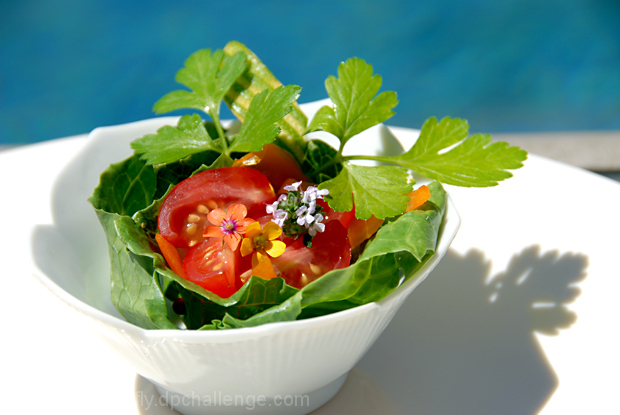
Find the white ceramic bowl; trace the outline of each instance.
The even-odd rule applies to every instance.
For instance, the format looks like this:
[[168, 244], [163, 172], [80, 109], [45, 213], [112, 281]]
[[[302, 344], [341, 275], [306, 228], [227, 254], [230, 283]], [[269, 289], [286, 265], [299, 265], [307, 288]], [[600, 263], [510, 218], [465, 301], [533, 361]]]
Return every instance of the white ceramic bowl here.
[[[460, 219], [449, 197], [436, 253], [418, 272], [417, 276], [409, 280], [383, 300], [326, 316], [299, 321], [268, 324], [258, 327], [218, 331], [146, 330], [125, 322], [110, 301], [108, 253], [105, 236], [87, 199], [98, 182], [100, 173], [111, 163], [119, 161], [131, 154], [130, 141], [145, 134], [154, 132], [164, 124], [176, 124], [177, 118], [165, 117], [118, 126], [99, 128], [91, 133], [83, 149], [57, 179], [51, 202], [54, 226], [38, 227], [32, 239], [32, 260], [35, 276], [57, 296], [86, 317], [103, 340], [113, 348], [135, 368], [136, 372], [153, 383], [162, 397], [177, 410], [185, 414], [227, 414], [252, 412], [258, 414], [306, 414], [321, 406], [335, 395], [345, 381], [347, 375], [379, 336], [408, 295], [424, 280], [445, 254], [459, 227]], [[403, 149], [385, 127], [379, 126], [365, 133], [364, 148], [351, 148], [349, 152], [392, 153]], [[316, 106], [304, 108], [312, 113]]]

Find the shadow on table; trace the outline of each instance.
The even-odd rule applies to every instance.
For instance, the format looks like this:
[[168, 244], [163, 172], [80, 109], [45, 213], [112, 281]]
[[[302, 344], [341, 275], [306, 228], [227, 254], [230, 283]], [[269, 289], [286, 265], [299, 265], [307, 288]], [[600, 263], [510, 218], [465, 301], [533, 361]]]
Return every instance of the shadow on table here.
[[451, 250], [432, 274], [408, 299], [384, 333], [358, 365], [339, 394], [325, 406], [316, 411], [316, 415], [331, 415], [353, 406], [359, 414], [440, 414], [479, 415], [487, 414], [520, 415], [537, 413], [552, 396], [558, 384], [558, 379], [534, 336], [534, 332], [555, 335], [575, 322], [577, 317], [566, 305], [575, 300], [580, 292], [576, 284], [585, 278], [588, 261], [585, 255], [554, 251], [541, 253], [539, 246], [530, 246], [514, 256], [505, 271], [495, 275], [490, 275], [490, 262], [481, 251], [471, 250], [463, 256]]

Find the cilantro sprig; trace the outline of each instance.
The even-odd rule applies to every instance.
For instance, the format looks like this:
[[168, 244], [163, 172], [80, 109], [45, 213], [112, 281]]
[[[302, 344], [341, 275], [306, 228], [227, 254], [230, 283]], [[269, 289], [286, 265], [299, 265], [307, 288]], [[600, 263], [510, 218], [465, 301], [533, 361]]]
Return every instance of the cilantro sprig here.
[[276, 123], [293, 110], [292, 105], [299, 95], [301, 88], [295, 85], [281, 86], [272, 91], [264, 90], [253, 98], [240, 131], [235, 135], [227, 136], [220, 121], [220, 108], [225, 95], [236, 81], [247, 69], [246, 55], [240, 52], [230, 56], [219, 50], [204, 49], [194, 53], [185, 61], [185, 67], [178, 71], [175, 80], [191, 89], [173, 91], [165, 95], [154, 104], [155, 113], [162, 113], [184, 108], [197, 109], [205, 113], [212, 119], [217, 135], [212, 137], [199, 114], [183, 115], [176, 126], [165, 126], [159, 129], [156, 134], [150, 134], [133, 141], [131, 145], [135, 152], [150, 165], [158, 165], [172, 163], [191, 155], [209, 150], [219, 152], [222, 156], [213, 164], [219, 166], [232, 165], [231, 153], [236, 152], [260, 151], [264, 145], [274, 141], [280, 130]]
[[[468, 137], [468, 125], [466, 120], [445, 118], [438, 122], [436, 118], [430, 118], [423, 126], [419, 138], [410, 150], [397, 156], [342, 155], [344, 146], [353, 137], [363, 131], [386, 120], [394, 114], [392, 110], [398, 103], [396, 93], [388, 91], [377, 94], [381, 85], [381, 77], [373, 74], [373, 67], [357, 57], [340, 64], [337, 78], [331, 75], [325, 82], [327, 92], [334, 105], [321, 107], [308, 126], [308, 131], [326, 131], [337, 137], [341, 144], [331, 159], [309, 173], [315, 177], [324, 170], [335, 165], [341, 165], [342, 169], [336, 176], [320, 184], [319, 189], [329, 189], [328, 204], [337, 211], [350, 211], [355, 204], [356, 217], [366, 219], [373, 215], [381, 219], [401, 214], [407, 206], [408, 197], [404, 195], [413, 189], [407, 171], [414, 171], [446, 184], [473, 187], [495, 186], [500, 181], [513, 176], [506, 170], [520, 168], [527, 155], [525, 151], [502, 142], [492, 142], [489, 135], [478, 134]], [[372, 160], [388, 165], [376, 166], [362, 166], [354, 164], [353, 160]]]

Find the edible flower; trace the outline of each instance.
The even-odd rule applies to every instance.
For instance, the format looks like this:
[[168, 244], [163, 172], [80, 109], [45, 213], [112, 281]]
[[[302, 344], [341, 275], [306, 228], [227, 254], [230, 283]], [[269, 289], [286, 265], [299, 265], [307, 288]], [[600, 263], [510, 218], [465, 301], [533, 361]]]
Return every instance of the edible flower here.
[[240, 250], [242, 257], [253, 253], [252, 260], [252, 273], [264, 279], [271, 279], [276, 277], [274, 270], [269, 257], [279, 257], [285, 250], [286, 244], [278, 239], [282, 233], [282, 228], [273, 222], [267, 222], [262, 229], [259, 222], [254, 222], [246, 228], [245, 238], [242, 240]]
[[300, 181], [284, 186], [284, 189], [289, 193], [281, 195], [274, 203], [266, 206], [266, 211], [274, 216], [272, 221], [283, 229], [284, 234], [288, 237], [298, 237], [306, 233], [313, 237], [318, 232], [323, 232], [326, 226], [322, 223], [324, 217], [321, 213], [322, 207], [317, 204], [317, 200], [321, 199], [330, 192], [326, 189], [319, 190], [316, 186], [308, 186], [304, 192], [300, 188], [302, 182]]
[[213, 209], [206, 217], [213, 226], [207, 226], [203, 234], [204, 237], [222, 237], [232, 251], [235, 251], [242, 239], [242, 235], [246, 232], [247, 227], [256, 221], [249, 218], [246, 219], [247, 213], [247, 208], [242, 204], [233, 204], [228, 207], [226, 212], [220, 208]]

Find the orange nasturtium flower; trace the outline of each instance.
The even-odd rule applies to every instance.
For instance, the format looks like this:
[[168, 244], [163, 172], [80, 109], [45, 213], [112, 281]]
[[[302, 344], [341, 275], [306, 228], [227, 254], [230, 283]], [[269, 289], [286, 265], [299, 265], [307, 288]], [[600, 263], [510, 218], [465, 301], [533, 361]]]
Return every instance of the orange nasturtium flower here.
[[232, 251], [235, 251], [242, 239], [242, 234], [246, 232], [247, 227], [256, 221], [249, 218], [245, 218], [247, 214], [247, 208], [242, 204], [231, 204], [225, 213], [222, 208], [217, 208], [208, 213], [207, 218], [211, 224], [216, 226], [207, 226], [203, 234], [204, 237], [222, 237]]
[[276, 277], [272, 264], [268, 256], [277, 257], [284, 252], [286, 247], [285, 243], [277, 239], [282, 233], [281, 227], [273, 222], [267, 222], [262, 229], [258, 222], [254, 222], [246, 228], [245, 237], [241, 243], [240, 253], [243, 257], [253, 253], [252, 260], [252, 274], [265, 279], [271, 279]]

